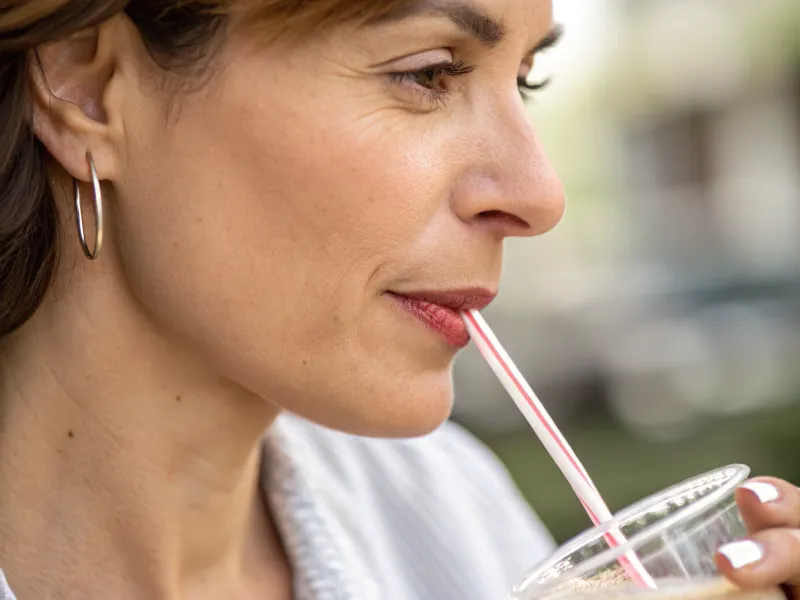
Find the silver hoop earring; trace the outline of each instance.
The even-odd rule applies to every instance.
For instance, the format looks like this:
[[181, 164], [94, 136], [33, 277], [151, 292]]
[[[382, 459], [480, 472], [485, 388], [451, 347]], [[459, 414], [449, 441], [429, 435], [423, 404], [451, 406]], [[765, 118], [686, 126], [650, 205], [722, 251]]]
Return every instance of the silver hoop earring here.
[[79, 239], [85, 256], [90, 260], [94, 260], [98, 257], [102, 247], [103, 237], [103, 209], [102, 190], [91, 152], [87, 151], [86, 156], [90, 168], [93, 190], [93, 196], [96, 221], [96, 232], [94, 250], [90, 251], [86, 239], [81, 206], [81, 197], [78, 179], [74, 179], [74, 190], [77, 225]]

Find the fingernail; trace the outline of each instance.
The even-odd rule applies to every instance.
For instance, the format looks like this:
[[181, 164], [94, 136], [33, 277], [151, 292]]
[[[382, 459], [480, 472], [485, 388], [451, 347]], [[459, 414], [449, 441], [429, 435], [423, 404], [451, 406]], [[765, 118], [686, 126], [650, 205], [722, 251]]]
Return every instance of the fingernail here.
[[751, 481], [742, 484], [740, 487], [747, 489], [755, 494], [761, 503], [767, 503], [772, 502], [778, 499], [780, 495], [778, 488], [771, 484], [759, 481]]
[[757, 563], [763, 559], [765, 555], [765, 551], [761, 545], [751, 540], [742, 540], [727, 544], [719, 548], [718, 552], [724, 556], [730, 563], [733, 568], [737, 569]]

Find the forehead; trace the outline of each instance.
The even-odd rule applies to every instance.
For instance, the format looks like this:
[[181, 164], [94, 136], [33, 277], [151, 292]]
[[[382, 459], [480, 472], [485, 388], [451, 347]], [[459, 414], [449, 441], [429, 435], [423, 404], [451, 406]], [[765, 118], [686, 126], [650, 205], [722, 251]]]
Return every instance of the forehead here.
[[296, 35], [312, 34], [322, 28], [333, 25], [355, 22], [366, 22], [419, 3], [417, 0], [231, 0], [222, 0], [222, 10], [234, 17], [240, 25], [275, 28], [281, 32]]
[[480, 12], [493, 15], [524, 10], [533, 14], [547, 15], [552, 14], [552, 0], [410, 0], [388, 10], [383, 10], [377, 19], [385, 19], [400, 18], [414, 14], [445, 12], [451, 13]]
[[489, 45], [493, 45], [501, 41], [507, 31], [530, 25], [540, 27], [553, 22], [552, 0], [419, 0], [384, 13], [373, 19], [373, 22], [384, 23], [426, 15], [434, 15], [447, 17], [461, 29]]
[[517, 18], [523, 18], [526, 22], [539, 21], [552, 22], [552, 0], [312, 0], [303, 2], [296, 0], [231, 0], [228, 4], [229, 12], [238, 17], [238, 21], [246, 27], [258, 26], [271, 28], [276, 31], [300, 36], [313, 33], [330, 26], [341, 24], [365, 25], [377, 22], [390, 22], [424, 14], [447, 13], [462, 18], [475, 14], [479, 14], [491, 17], [493, 21], [513, 27]]

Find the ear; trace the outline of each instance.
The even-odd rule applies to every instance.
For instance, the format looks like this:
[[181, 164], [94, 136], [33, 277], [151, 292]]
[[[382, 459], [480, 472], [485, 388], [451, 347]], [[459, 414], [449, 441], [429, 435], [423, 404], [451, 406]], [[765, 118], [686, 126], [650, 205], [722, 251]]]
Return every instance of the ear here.
[[36, 59], [32, 69], [34, 106], [33, 123], [35, 134], [56, 161], [73, 177], [80, 180], [91, 181], [86, 152], [91, 151], [100, 180], [114, 180], [120, 171], [121, 150], [124, 146], [124, 132], [122, 110], [125, 93], [117, 83], [125, 84], [121, 67], [132, 47], [127, 38], [135, 34], [118, 15], [97, 27], [77, 33], [67, 39], [43, 45], [36, 49]]

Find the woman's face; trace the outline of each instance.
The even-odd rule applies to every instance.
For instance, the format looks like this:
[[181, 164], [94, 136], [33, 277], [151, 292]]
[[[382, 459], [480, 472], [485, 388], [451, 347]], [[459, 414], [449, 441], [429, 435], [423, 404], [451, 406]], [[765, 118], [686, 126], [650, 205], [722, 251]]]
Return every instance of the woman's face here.
[[132, 295], [162, 329], [197, 350], [213, 368], [269, 402], [333, 428], [369, 435], [415, 435], [434, 429], [449, 415], [452, 393], [451, 364], [464, 339], [451, 310], [402, 298], [407, 293], [445, 304], [482, 305], [497, 291], [504, 237], [536, 235], [553, 228], [563, 213], [563, 191], [530, 125], [516, 81], [531, 68], [531, 51], [552, 29], [550, 0], [434, 0], [361, 29], [343, 27], [296, 45], [256, 45], [244, 34], [231, 34], [215, 61], [208, 84], [174, 99], [164, 87], [151, 85], [142, 57], [140, 88], [124, 100], [125, 156], [114, 184], [116, 207], [106, 242], [117, 246]]

